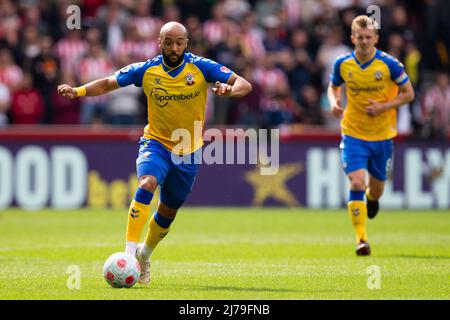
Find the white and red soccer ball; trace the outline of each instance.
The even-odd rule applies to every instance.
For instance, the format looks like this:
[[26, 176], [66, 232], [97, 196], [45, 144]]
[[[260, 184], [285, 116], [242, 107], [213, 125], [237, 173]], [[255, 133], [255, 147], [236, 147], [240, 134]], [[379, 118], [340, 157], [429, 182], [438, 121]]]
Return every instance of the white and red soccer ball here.
[[104, 264], [103, 269], [103, 275], [105, 279], [108, 284], [115, 288], [129, 288], [136, 284], [139, 278], [141, 272], [139, 263], [135, 257], [131, 255], [124, 252], [117, 252], [112, 255], [108, 258]]

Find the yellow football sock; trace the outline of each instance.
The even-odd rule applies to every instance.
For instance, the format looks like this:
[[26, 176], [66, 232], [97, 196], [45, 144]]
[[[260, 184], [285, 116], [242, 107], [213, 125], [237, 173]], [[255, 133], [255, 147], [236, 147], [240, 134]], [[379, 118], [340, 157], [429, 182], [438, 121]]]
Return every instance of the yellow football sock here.
[[367, 210], [366, 205], [364, 201], [348, 201], [348, 212], [351, 218], [356, 234], [356, 242], [359, 243], [361, 239], [367, 243], [368, 239], [366, 230]]
[[153, 215], [150, 220], [148, 230], [145, 241], [146, 245], [150, 248], [154, 249], [157, 245], [167, 234], [169, 232], [170, 226], [166, 228], [161, 227], [155, 220]]
[[126, 238], [127, 242], [139, 242], [141, 235], [143, 229], [147, 221], [150, 211], [150, 204], [144, 204], [134, 200], [131, 203], [128, 214], [127, 230], [126, 234]]

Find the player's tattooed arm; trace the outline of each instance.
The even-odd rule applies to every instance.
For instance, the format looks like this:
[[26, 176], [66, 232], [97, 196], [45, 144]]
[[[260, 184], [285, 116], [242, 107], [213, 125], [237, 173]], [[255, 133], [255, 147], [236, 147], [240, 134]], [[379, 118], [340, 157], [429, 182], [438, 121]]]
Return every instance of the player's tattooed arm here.
[[217, 80], [212, 90], [213, 93], [220, 96], [237, 97], [242, 97], [246, 95], [252, 91], [252, 85], [246, 80], [240, 76], [233, 74], [229, 78], [227, 83], [221, 83]]
[[90, 82], [87, 84], [80, 87], [73, 87], [67, 84], [63, 84], [58, 86], [57, 90], [60, 95], [67, 98], [72, 99], [81, 96], [98, 96], [119, 88], [119, 84], [118, 84], [115, 76], [111, 76], [104, 78], [100, 79]]
[[344, 111], [341, 105], [341, 87], [333, 85], [330, 81], [330, 83], [327, 92], [327, 94], [330, 106], [331, 113], [332, 113], [334, 117], [338, 119], [342, 117]]
[[366, 107], [366, 112], [371, 116], [375, 116], [381, 113], [393, 108], [397, 108], [403, 105], [412, 101], [415, 95], [414, 90], [410, 81], [408, 81], [399, 87], [399, 95], [393, 99], [389, 101], [385, 102], [378, 102], [372, 99], [369, 99], [370, 105]]

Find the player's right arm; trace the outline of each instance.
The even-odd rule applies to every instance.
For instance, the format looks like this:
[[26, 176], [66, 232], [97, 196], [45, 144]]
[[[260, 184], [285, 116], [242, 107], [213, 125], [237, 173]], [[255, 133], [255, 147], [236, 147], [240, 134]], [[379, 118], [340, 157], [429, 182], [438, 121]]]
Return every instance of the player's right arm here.
[[330, 106], [331, 111], [332, 115], [338, 119], [342, 117], [344, 111], [341, 105], [341, 101], [340, 96], [341, 98], [341, 87], [339, 86], [335, 86], [331, 81], [328, 87], [327, 94]]
[[340, 67], [342, 62], [346, 59], [347, 56], [341, 56], [337, 58], [334, 64], [330, 78], [330, 82], [327, 91], [327, 95], [329, 102], [330, 106], [330, 110], [334, 117], [338, 119], [342, 117], [344, 111], [341, 104], [341, 85], [345, 82], [341, 76]]
[[115, 76], [108, 77], [92, 81], [85, 85], [78, 87], [73, 87], [67, 84], [63, 84], [58, 86], [57, 90], [60, 95], [67, 98], [72, 99], [81, 96], [98, 96], [119, 88], [120, 87], [117, 81]]
[[149, 62], [151, 64], [153, 60], [148, 60], [147, 64], [143, 62], [134, 63], [124, 67], [111, 76], [93, 81], [85, 85], [75, 88], [69, 85], [65, 84], [58, 86], [57, 90], [60, 95], [65, 97], [71, 99], [81, 96], [96, 96], [104, 94], [116, 89], [133, 84], [138, 87], [142, 87], [142, 79], [146, 69], [148, 68], [148, 64]]

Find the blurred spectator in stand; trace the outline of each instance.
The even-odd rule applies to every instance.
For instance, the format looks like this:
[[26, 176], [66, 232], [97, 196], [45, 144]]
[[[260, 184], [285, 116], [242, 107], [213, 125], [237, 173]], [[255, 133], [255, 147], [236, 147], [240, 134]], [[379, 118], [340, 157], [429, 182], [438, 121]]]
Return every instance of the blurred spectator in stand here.
[[81, 30], [75, 29], [68, 31], [66, 35], [56, 43], [55, 50], [55, 55], [59, 58], [61, 65], [62, 72], [73, 72], [78, 69], [79, 64], [82, 57], [87, 53], [88, 49], [88, 43], [83, 37]]
[[203, 32], [201, 22], [197, 16], [191, 15], [186, 18], [185, 23], [186, 28], [189, 30], [189, 36], [188, 51], [192, 52], [196, 55], [201, 56], [205, 56], [207, 48], [209, 44], [203, 36]]
[[273, 16], [268, 16], [263, 19], [263, 25], [265, 29], [265, 34], [263, 42], [266, 52], [279, 52], [285, 48], [287, 44], [284, 38], [285, 34], [281, 29], [281, 22], [277, 16], [271, 15]]
[[8, 87], [0, 82], [0, 128], [3, 127], [7, 125], [9, 121], [8, 120], [7, 114], [10, 108], [11, 100], [10, 92]]
[[437, 74], [436, 80], [436, 84], [426, 91], [424, 106], [425, 136], [430, 139], [436, 139], [443, 140], [447, 138], [448, 134], [450, 134], [450, 84], [449, 73], [442, 71]]
[[248, 1], [244, 0], [227, 0], [223, 1], [223, 5], [224, 3], [223, 9], [225, 13], [225, 15], [231, 19], [236, 22], [242, 21], [246, 15], [250, 13], [251, 11], [251, 7]]
[[163, 10], [163, 23], [170, 22], [168, 21], [173, 21], [182, 22], [181, 14], [179, 8], [175, 5], [167, 5], [169, 6], [165, 6]]
[[[89, 52], [87, 56], [81, 60], [78, 71], [79, 77], [79, 83], [86, 83], [104, 77], [109, 76], [114, 72], [112, 63], [100, 43], [95, 43], [90, 45]], [[81, 111], [81, 115], [80, 122], [83, 124], [88, 124], [92, 122], [94, 115], [100, 119], [106, 120], [106, 111], [109, 95], [102, 95], [100, 96], [82, 98]]]
[[219, 42], [214, 46], [210, 48], [209, 56], [210, 58], [230, 67], [234, 69], [236, 64], [245, 60], [242, 56], [242, 49], [240, 43], [239, 25], [235, 23], [231, 22], [227, 26], [227, 35], [224, 41]]
[[[0, 48], [5, 48], [9, 50], [15, 63], [21, 63], [22, 59], [21, 60], [22, 54], [20, 47], [20, 41], [19, 32], [13, 29], [5, 29], [7, 30], [3, 30], [3, 37], [0, 37]], [[1, 29], [0, 31], [0, 35], [2, 33]]]
[[[54, 87], [51, 93], [52, 117], [52, 123], [61, 125], [76, 124], [80, 124], [80, 99], [67, 99], [61, 96], [57, 92], [56, 87]], [[74, 75], [70, 73], [65, 73], [60, 76], [60, 79], [58, 79], [58, 83], [76, 84], [76, 79]]]
[[330, 76], [336, 57], [350, 53], [352, 49], [346, 45], [342, 44], [342, 34], [339, 28], [329, 29], [326, 34], [324, 43], [321, 45], [317, 54], [316, 61], [318, 65], [322, 70], [322, 81], [321, 83], [323, 88], [327, 88], [330, 80]]
[[[244, 59], [236, 59], [241, 56], [240, 35], [236, 31], [235, 33], [230, 33], [225, 42], [220, 42], [215, 48], [218, 56], [212, 56], [211, 58], [219, 61], [223, 64], [231, 67], [236, 72], [236, 62], [244, 63], [247, 61]], [[221, 125], [229, 123], [230, 115], [230, 109], [231, 99], [223, 99], [215, 95], [211, 95], [208, 107], [210, 108], [209, 111], [212, 115], [213, 123]]]
[[229, 23], [225, 15], [223, 3], [219, 2], [214, 4], [211, 10], [211, 19], [207, 20], [203, 25], [203, 34], [205, 38], [209, 45], [213, 47], [218, 44], [226, 41], [227, 33], [227, 26]]
[[97, 18], [99, 22], [101, 31], [103, 32], [103, 37], [106, 38], [106, 47], [108, 52], [113, 55], [117, 51], [119, 47], [122, 42], [123, 37], [123, 33], [122, 28], [127, 22], [130, 18], [127, 12], [122, 8], [118, 2], [110, 2], [102, 6], [97, 10], [98, 14]]
[[162, 25], [162, 20], [156, 16], [152, 16], [152, 8], [153, 0], [136, 0], [134, 8], [134, 17], [133, 19], [137, 28], [140, 37], [142, 38], [157, 39], [159, 36], [159, 31]]
[[[311, 85], [304, 85], [300, 91], [300, 106], [302, 110], [303, 120], [304, 124], [316, 125], [320, 125], [324, 124], [324, 116], [322, 110], [320, 106], [320, 95], [318, 90]], [[329, 111], [325, 113], [329, 113]]]
[[[10, 0], [4, 0], [0, 2], [0, 39], [3, 39], [3, 46], [5, 46], [11, 50], [15, 53], [20, 53], [20, 51], [15, 51], [16, 46], [19, 44], [19, 31], [21, 27], [21, 21], [16, 5]], [[16, 63], [18, 63], [20, 56], [14, 56]]]
[[266, 56], [266, 51], [263, 43], [264, 33], [262, 29], [257, 25], [256, 20], [256, 16], [251, 12], [250, 12], [244, 16], [240, 22], [240, 41], [241, 51], [244, 58], [248, 60], [253, 59], [257, 60], [262, 59]]
[[41, 47], [40, 43], [41, 39], [37, 30], [34, 25], [26, 25], [22, 31], [22, 36], [20, 48], [22, 54], [21, 61], [22, 68], [27, 71], [30, 71], [32, 67], [32, 60], [39, 56], [41, 52]]
[[41, 123], [44, 113], [44, 102], [41, 93], [33, 87], [33, 79], [31, 73], [25, 73], [18, 89], [13, 93], [11, 107], [11, 123], [16, 124], [37, 124]]
[[401, 61], [403, 61], [404, 54], [403, 49], [404, 51], [404, 40], [402, 36], [397, 33], [393, 33], [388, 36], [388, 46], [386, 52]]
[[145, 61], [152, 58], [159, 53], [159, 49], [157, 39], [152, 39], [148, 38], [145, 40], [141, 38], [138, 31], [137, 26], [134, 21], [129, 21], [126, 25], [124, 29], [124, 33], [126, 36], [117, 49], [113, 54], [115, 60], [122, 56], [130, 56], [133, 60], [135, 62]]
[[252, 84], [252, 90], [249, 94], [244, 97], [235, 99], [232, 102], [231, 109], [231, 119], [230, 123], [243, 125], [254, 126], [263, 123], [263, 116], [261, 108], [261, 97], [263, 93], [260, 85], [256, 83], [253, 77], [253, 71], [254, 65], [249, 61], [245, 68], [240, 73], [242, 77], [243, 77]]
[[[142, 89], [135, 86], [129, 86], [113, 91], [108, 94], [109, 98], [107, 109], [107, 116], [108, 122], [114, 125], [131, 125], [138, 124], [140, 112], [144, 106], [141, 106], [139, 99]], [[134, 60], [129, 56], [123, 56], [119, 57], [116, 69], [119, 69], [134, 62]]]
[[343, 22], [342, 23], [342, 31], [343, 35], [345, 35], [343, 38], [343, 44], [344, 44], [349, 47], [353, 47], [353, 43], [351, 41], [351, 25], [354, 18], [359, 15], [364, 14], [365, 14], [364, 10], [362, 10], [363, 12], [358, 8], [352, 6], [343, 9], [338, 13], [339, 21]]
[[281, 9], [282, 8], [281, 4], [279, 0], [261, 0], [256, 3], [255, 7], [255, 11], [258, 21], [258, 23], [264, 25], [264, 21], [267, 17], [272, 16], [276, 16]]
[[283, 59], [282, 62], [285, 61], [284, 66], [287, 73], [291, 90], [296, 94], [295, 98], [299, 101], [299, 95], [296, 93], [300, 93], [302, 87], [307, 84], [311, 83], [316, 76], [318, 69], [315, 64], [311, 53], [309, 49], [309, 36], [306, 30], [299, 28], [292, 33], [290, 39], [290, 47], [292, 51], [292, 59]]
[[295, 30], [295, 28], [299, 27], [299, 26], [301, 22], [301, 14], [303, 3], [300, 2], [296, 0], [282, 0], [281, 3], [280, 16], [287, 26], [289, 30]]
[[15, 91], [21, 82], [23, 78], [23, 74], [22, 70], [19, 66], [15, 64], [13, 58], [9, 49], [3, 48], [5, 49], [0, 49], [0, 83], [4, 84], [8, 87], [11, 92]]
[[[415, 91], [419, 92], [422, 81], [421, 74], [422, 76], [422, 55], [413, 39], [406, 39], [407, 41], [405, 49], [405, 56], [404, 60], [405, 70], [409, 77], [412, 85]], [[418, 98], [415, 98], [415, 100], [409, 104], [410, 121], [412, 132], [415, 136], [419, 133], [422, 127], [421, 118], [421, 106]]]
[[50, 36], [42, 36], [40, 43], [40, 54], [32, 60], [31, 66], [31, 71], [33, 75], [34, 82], [34, 86], [39, 89], [44, 99], [44, 104], [45, 114], [43, 119], [43, 123], [53, 123], [53, 118], [52, 95], [58, 83], [60, 69], [59, 66], [59, 61], [52, 51], [53, 41]]
[[41, 12], [40, 4], [36, 1], [21, 1], [22, 7], [21, 9], [23, 25], [29, 26], [33, 26], [35, 29], [37, 34], [48, 34], [50, 30], [50, 26], [46, 20], [42, 19]]
[[273, 127], [285, 123], [289, 123], [293, 121], [293, 115], [292, 111], [286, 103], [285, 95], [290, 91], [287, 78], [284, 72], [280, 68], [276, 66], [276, 55], [270, 54], [264, 58], [262, 65], [255, 68], [253, 75], [255, 81], [262, 89], [263, 93], [261, 99], [261, 105], [264, 115], [264, 126], [269, 127]]
[[82, 5], [81, 12], [83, 16], [82, 19], [85, 19], [87, 25], [92, 25], [94, 24], [98, 14], [98, 9], [106, 4], [107, 0], [82, 0]]

